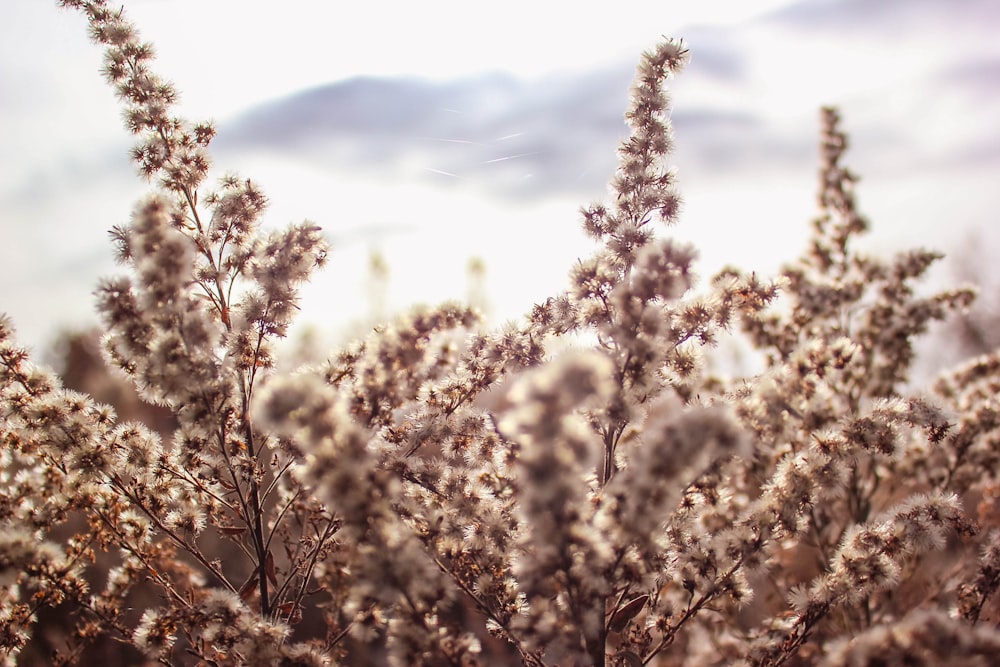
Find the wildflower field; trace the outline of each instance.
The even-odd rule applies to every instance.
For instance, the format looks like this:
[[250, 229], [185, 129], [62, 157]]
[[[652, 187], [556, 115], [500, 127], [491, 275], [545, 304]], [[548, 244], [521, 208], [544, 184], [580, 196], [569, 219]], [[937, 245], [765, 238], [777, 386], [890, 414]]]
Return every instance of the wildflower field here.
[[[86, 16], [136, 142], [131, 157], [154, 190], [112, 234], [125, 273], [95, 286], [106, 358], [148, 402], [170, 411], [165, 427], [125, 420], [31, 360], [9, 321], [0, 322], [0, 654], [5, 665], [506, 665], [555, 666], [1000, 665], [1000, 481], [1000, 355], [972, 358], [919, 389], [910, 382], [916, 337], [973, 301], [971, 287], [920, 296], [914, 285], [941, 255], [921, 249], [881, 259], [856, 252], [855, 241], [869, 227], [854, 198], [855, 175], [844, 165], [847, 140], [836, 108], [820, 110], [819, 213], [802, 256], [774, 277], [732, 267], [699, 284], [692, 271], [698, 250], [670, 238], [682, 203], [669, 163], [672, 141], [666, 85], [689, 58], [683, 41], [666, 40], [641, 56], [630, 100], [621, 100], [630, 134], [621, 144], [607, 199], [581, 208], [582, 227], [597, 249], [567, 269], [566, 289], [526, 309], [521, 321], [490, 329], [474, 308], [457, 303], [419, 307], [330, 353], [325, 362], [290, 372], [278, 371], [276, 358], [297, 310], [297, 291], [333, 254], [312, 222], [265, 234], [266, 195], [244, 174], [209, 179], [213, 127], [175, 116], [176, 90], [154, 73], [153, 52], [123, 11], [100, 0], [61, 0], [61, 5]], [[708, 363], [711, 348], [722, 336], [735, 336], [761, 356], [763, 371], [750, 377], [729, 377]]]

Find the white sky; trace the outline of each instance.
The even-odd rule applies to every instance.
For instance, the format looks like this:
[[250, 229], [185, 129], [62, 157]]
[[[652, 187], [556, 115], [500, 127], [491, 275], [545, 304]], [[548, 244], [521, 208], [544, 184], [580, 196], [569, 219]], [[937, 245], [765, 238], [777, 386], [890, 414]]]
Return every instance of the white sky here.
[[[140, 0], [129, 4], [129, 12], [144, 34], [156, 44], [163, 69], [181, 82], [199, 112], [222, 115], [251, 103], [321, 83], [362, 74], [394, 76], [409, 75], [441, 79], [500, 70], [531, 77], [559, 69], [583, 69], [634, 56], [660, 39], [693, 23], [736, 22], [785, 4], [790, 0], [621, 0], [583, 3], [576, 0], [505, 0], [501, 2], [478, 2], [466, 0], [363, 0], [341, 1], [293, 0]], [[216, 67], [205, 67], [205, 63], [221, 58]]]
[[[584, 71], [638, 58], [640, 52], [689, 25], [737, 22], [782, 5], [790, 0], [624, 0], [587, 4], [564, 1], [516, 0], [494, 3], [455, 0], [327, 1], [311, 0], [131, 0], [125, 10], [157, 52], [156, 70], [176, 83], [181, 93], [181, 112], [190, 119], [224, 119], [258, 103], [311, 87], [360, 75], [409, 75], [440, 80], [500, 71], [527, 78], [568, 70]], [[100, 77], [102, 50], [87, 39], [85, 19], [75, 12], [58, 8], [55, 0], [0, 0], [0, 191], [17, 192], [0, 211], [0, 229], [12, 231], [13, 244], [0, 249], [1, 312], [10, 312], [25, 339], [44, 339], [62, 326], [93, 319], [91, 274], [73, 279], [76, 266], [95, 267], [93, 238], [107, 246], [102, 231], [125, 220], [137, 196], [147, 189], [138, 178], [128, 194], [120, 195], [98, 182], [90, 189], [69, 189], [59, 180], [62, 173], [79, 182], [81, 170], [92, 173], [101, 159], [113, 159], [132, 142], [121, 127], [119, 105]], [[359, 199], [405, 199], [424, 210], [438, 211], [436, 229], [448, 235], [456, 253], [475, 253], [475, 232], [462, 228], [460, 220], [477, 219], [481, 229], [509, 227], [513, 218], [526, 230], [549, 222], [578, 236], [577, 201], [546, 205], [532, 210], [502, 210], [467, 193], [436, 192], [404, 183], [360, 183], [345, 179], [326, 190], [343, 195], [369, 193]], [[367, 212], [362, 202], [357, 212], [335, 207], [339, 220], [329, 221], [331, 196], [320, 197], [322, 176], [298, 171], [294, 165], [246, 164], [237, 169], [263, 183], [282, 222], [307, 207], [325, 227], [364, 225]], [[343, 284], [364, 267], [366, 248], [357, 246], [313, 291], [325, 292], [335, 283], [344, 295], [358, 291], [358, 284]], [[524, 254], [489, 261], [494, 276], [522, 261], [540, 262], [534, 284], [560, 284], [569, 266]], [[419, 297], [404, 259], [397, 262], [392, 281], [406, 288], [396, 301]], [[522, 297], [500, 308], [506, 318], [523, 312], [531, 303]], [[437, 283], [464, 283], [460, 260], [456, 275], [444, 275]], [[409, 240], [395, 241], [398, 255], [409, 256]], [[441, 289], [423, 294], [423, 301], [442, 299]], [[365, 307], [356, 303], [346, 308], [348, 318]], [[429, 274], [450, 270], [436, 261]], [[113, 269], [104, 258], [102, 275]]]
[[[502, 3], [460, 1], [132, 0], [126, 11], [158, 52], [157, 71], [177, 83], [186, 117], [221, 121], [263, 101], [356, 75], [410, 75], [439, 80], [500, 71], [528, 78], [568, 70], [590, 71], [632, 60], [664, 36], [685, 36], [692, 24], [736, 24], [787, 4], [792, 0], [607, 0], [597, 3], [508, 0]], [[94, 320], [91, 293], [98, 276], [114, 272], [104, 230], [126, 221], [136, 198], [149, 188], [138, 179], [113, 183], [101, 175], [109, 159], [122, 162], [131, 140], [121, 127], [118, 103], [100, 77], [101, 49], [88, 41], [83, 17], [57, 7], [56, 0], [0, 0], [0, 228], [8, 241], [0, 247], [0, 312], [10, 312], [23, 336], [39, 346], [61, 326]], [[990, 110], [958, 100], [954, 109], [943, 105], [923, 79], [952, 51], [1000, 55], [1000, 42], [988, 44], [988, 25], [974, 40], [948, 33], [949, 42], [936, 43], [937, 25], [879, 39], [850, 30], [833, 31], [822, 39], [759, 28], [728, 33], [734, 51], [753, 60], [739, 89], [724, 81], [687, 88], [684, 75], [672, 86], [676, 105], [763, 114], [783, 128], [814, 132], [819, 104], [844, 104], [847, 129], [868, 128], [853, 136], [855, 145], [875, 147], [848, 157], [862, 175], [862, 208], [873, 217], [876, 232], [898, 239], [900, 247], [930, 242], [936, 217], [925, 214], [935, 206], [958, 221], [988, 207], [980, 204], [997, 174], [983, 169], [957, 173], [946, 183], [938, 172], [906, 181], [907, 169], [946, 154], [956, 137], [997, 136]], [[414, 182], [363, 181], [361, 175], [310, 173], [300, 164], [269, 160], [222, 166], [258, 180], [272, 199], [272, 223], [283, 224], [309, 217], [333, 232], [379, 222], [379, 210], [403, 204], [424, 215], [420, 235], [388, 239], [382, 248], [390, 261], [395, 305], [462, 295], [464, 259], [489, 244], [487, 291], [501, 319], [523, 313], [535, 299], [562, 285], [573, 258], [585, 252], [576, 209], [587, 201], [551, 198], [532, 208], [503, 207], [468, 190], [433, 189]], [[699, 182], [681, 169], [681, 188], [687, 202], [679, 236], [708, 239], [702, 257], [722, 262], [742, 250], [748, 268], [773, 267], [799, 250], [812, 214], [815, 163], [794, 174], [750, 174]], [[360, 299], [367, 248], [359, 243], [334, 254], [330, 267], [311, 289], [311, 320], [348, 319], [365, 311]], [[421, 287], [418, 278], [428, 278], [437, 287]], [[512, 285], [508, 277], [519, 275], [526, 284]]]
[[[437, 80], [498, 70], [528, 77], [565, 69], [581, 70], [635, 56], [665, 35], [673, 35], [691, 24], [717, 24], [738, 22], [787, 4], [790, 0], [622, 0], [589, 3], [561, 0], [505, 0], [501, 3], [460, 0], [351, 0], [130, 0], [125, 11], [157, 50], [159, 71], [180, 85], [185, 112], [222, 117], [261, 101], [323, 83], [359, 75], [413, 75]], [[3, 0], [0, 4], [0, 67], [21, 72], [26, 85], [42, 70], [54, 75], [72, 60], [81, 60], [92, 68], [100, 65], [100, 50], [86, 42], [83, 17], [57, 7], [56, 0]]]

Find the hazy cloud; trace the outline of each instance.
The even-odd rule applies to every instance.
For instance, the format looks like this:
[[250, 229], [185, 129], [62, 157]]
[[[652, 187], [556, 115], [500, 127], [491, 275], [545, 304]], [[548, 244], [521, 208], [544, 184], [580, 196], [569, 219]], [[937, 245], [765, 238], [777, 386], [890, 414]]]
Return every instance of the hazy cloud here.
[[[797, 94], [767, 86], [784, 72], [767, 73], [759, 55], [784, 49], [791, 60], [777, 63], [791, 72], [800, 71], [822, 55], [836, 52], [837, 40], [850, 41], [854, 50], [884, 51], [886, 35], [930, 36], [930, 26], [938, 42], [927, 41], [927, 49], [939, 48], [931, 67], [894, 72], [892, 62], [873, 59], [871, 69], [885, 68], [889, 77], [878, 88], [862, 83], [869, 72], [857, 72], [857, 84], [811, 104], [842, 103], [859, 153], [868, 152], [871, 163], [895, 169], [914, 168], [911, 152], [924, 153], [944, 162], [960, 159], [990, 160], [1000, 139], [1000, 130], [974, 141], [959, 128], [946, 126], [955, 107], [970, 106], [969, 124], [988, 123], [974, 101], [992, 108], [1000, 104], [1000, 57], [963, 45], [969, 24], [1000, 26], [1000, 6], [992, 0], [958, 0], [952, 4], [929, 0], [813, 0], [802, 2], [746, 25], [695, 28], [686, 36], [695, 50], [692, 63], [679, 79], [672, 118], [678, 139], [677, 163], [690, 174], [815, 167], [816, 113], [781, 116], [783, 97]], [[388, 173], [439, 184], [469, 184], [501, 197], [534, 197], [564, 194], [587, 197], [601, 193], [616, 164], [614, 149], [627, 130], [622, 120], [635, 63], [627, 62], [595, 73], [554, 75], [537, 81], [496, 74], [445, 83], [408, 79], [362, 78], [333, 83], [259, 106], [221, 125], [218, 146], [223, 152], [264, 151], [286, 155], [326, 169]], [[900, 116], [912, 121], [903, 127]]]
[[[789, 27], [797, 31], [823, 32], [842, 35], [863, 33], [898, 37], [901, 33], [935, 27], [948, 31], [973, 28], [978, 32], [995, 34], [995, 28], [1000, 18], [1000, 5], [993, 0], [895, 0], [804, 0], [775, 11], [766, 18], [768, 22]], [[928, 48], [934, 49], [934, 43], [929, 43]]]

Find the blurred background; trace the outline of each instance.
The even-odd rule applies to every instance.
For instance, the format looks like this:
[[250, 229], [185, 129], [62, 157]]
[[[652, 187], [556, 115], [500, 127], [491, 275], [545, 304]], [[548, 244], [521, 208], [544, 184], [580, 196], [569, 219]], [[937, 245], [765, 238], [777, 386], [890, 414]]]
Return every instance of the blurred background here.
[[[215, 120], [214, 177], [233, 172], [257, 181], [272, 200], [266, 224], [276, 227], [308, 218], [322, 226], [334, 245], [329, 264], [304, 292], [298, 340], [340, 340], [413, 303], [468, 297], [485, 309], [493, 323], [516, 318], [564, 285], [569, 268], [592, 249], [580, 230], [578, 207], [605, 196], [625, 127], [622, 118], [638, 56], [665, 35], [685, 38], [692, 54], [689, 67], [670, 85], [677, 150], [673, 160], [685, 203], [680, 225], [668, 232], [695, 243], [702, 253], [698, 272], [706, 278], [726, 263], [771, 274], [802, 251], [815, 208], [819, 106], [839, 105], [852, 141], [847, 163], [861, 176], [859, 203], [874, 225], [864, 247], [880, 254], [925, 245], [950, 253], [931, 279], [938, 287], [972, 279], [988, 286], [982, 303], [996, 305], [1000, 152], [1000, 3], [994, 0], [623, 0], [597, 5], [539, 0], [384, 2], [213, 0], [132, 0], [125, 10], [158, 52], [157, 71], [178, 85], [185, 117]], [[86, 38], [85, 20], [47, 0], [2, 0], [0, 14], [0, 309], [12, 317], [22, 342], [43, 352], [64, 332], [84, 330], [97, 323], [91, 293], [99, 278], [117, 272], [106, 230], [127, 220], [135, 201], [150, 189], [126, 158], [132, 139], [121, 126], [119, 105], [99, 74], [103, 53]], [[1000, 342], [985, 309], [969, 330], [987, 346]]]

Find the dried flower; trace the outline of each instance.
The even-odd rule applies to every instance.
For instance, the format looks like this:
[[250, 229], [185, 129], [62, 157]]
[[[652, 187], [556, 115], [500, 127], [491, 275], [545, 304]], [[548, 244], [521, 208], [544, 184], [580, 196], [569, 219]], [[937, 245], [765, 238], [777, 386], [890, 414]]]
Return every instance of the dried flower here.
[[[225, 174], [214, 192], [203, 193], [214, 129], [175, 116], [176, 91], [153, 71], [153, 51], [123, 14], [102, 0], [61, 0], [87, 17], [92, 37], [106, 48], [104, 73], [124, 103], [126, 126], [139, 138], [131, 157], [158, 187], [111, 236], [127, 275], [102, 282], [97, 291], [108, 357], [150, 401], [168, 407], [174, 421], [160, 431], [119, 417], [33, 363], [0, 317], [0, 654], [4, 666], [31, 662], [44, 649], [55, 664], [80, 664], [125, 644], [161, 664], [326, 666], [362, 662], [395, 665], [742, 665], [987, 664], [1000, 650], [996, 593], [1000, 585], [1000, 531], [997, 526], [1000, 355], [984, 355], [943, 376], [927, 394], [908, 389], [914, 337], [973, 297], [967, 288], [918, 297], [913, 286], [939, 255], [916, 250], [887, 261], [861, 255], [852, 246], [869, 225], [857, 209], [854, 174], [841, 164], [848, 143], [835, 109], [822, 110], [819, 214], [803, 257], [772, 281], [729, 268], [701, 288], [695, 279], [696, 250], [661, 234], [652, 222], [676, 223], [681, 201], [667, 157], [673, 148], [665, 83], [688, 59], [684, 42], [668, 40], [643, 56], [636, 75], [609, 201], [583, 209], [583, 227], [599, 246], [572, 269], [566, 290], [534, 306], [525, 319], [490, 332], [466, 306], [419, 307], [335, 352], [320, 366], [278, 374], [276, 358], [297, 310], [298, 290], [328, 255], [322, 232], [311, 222], [264, 234], [267, 198], [252, 180]], [[755, 377], [725, 378], [709, 373], [709, 347], [738, 324], [766, 365]]]

